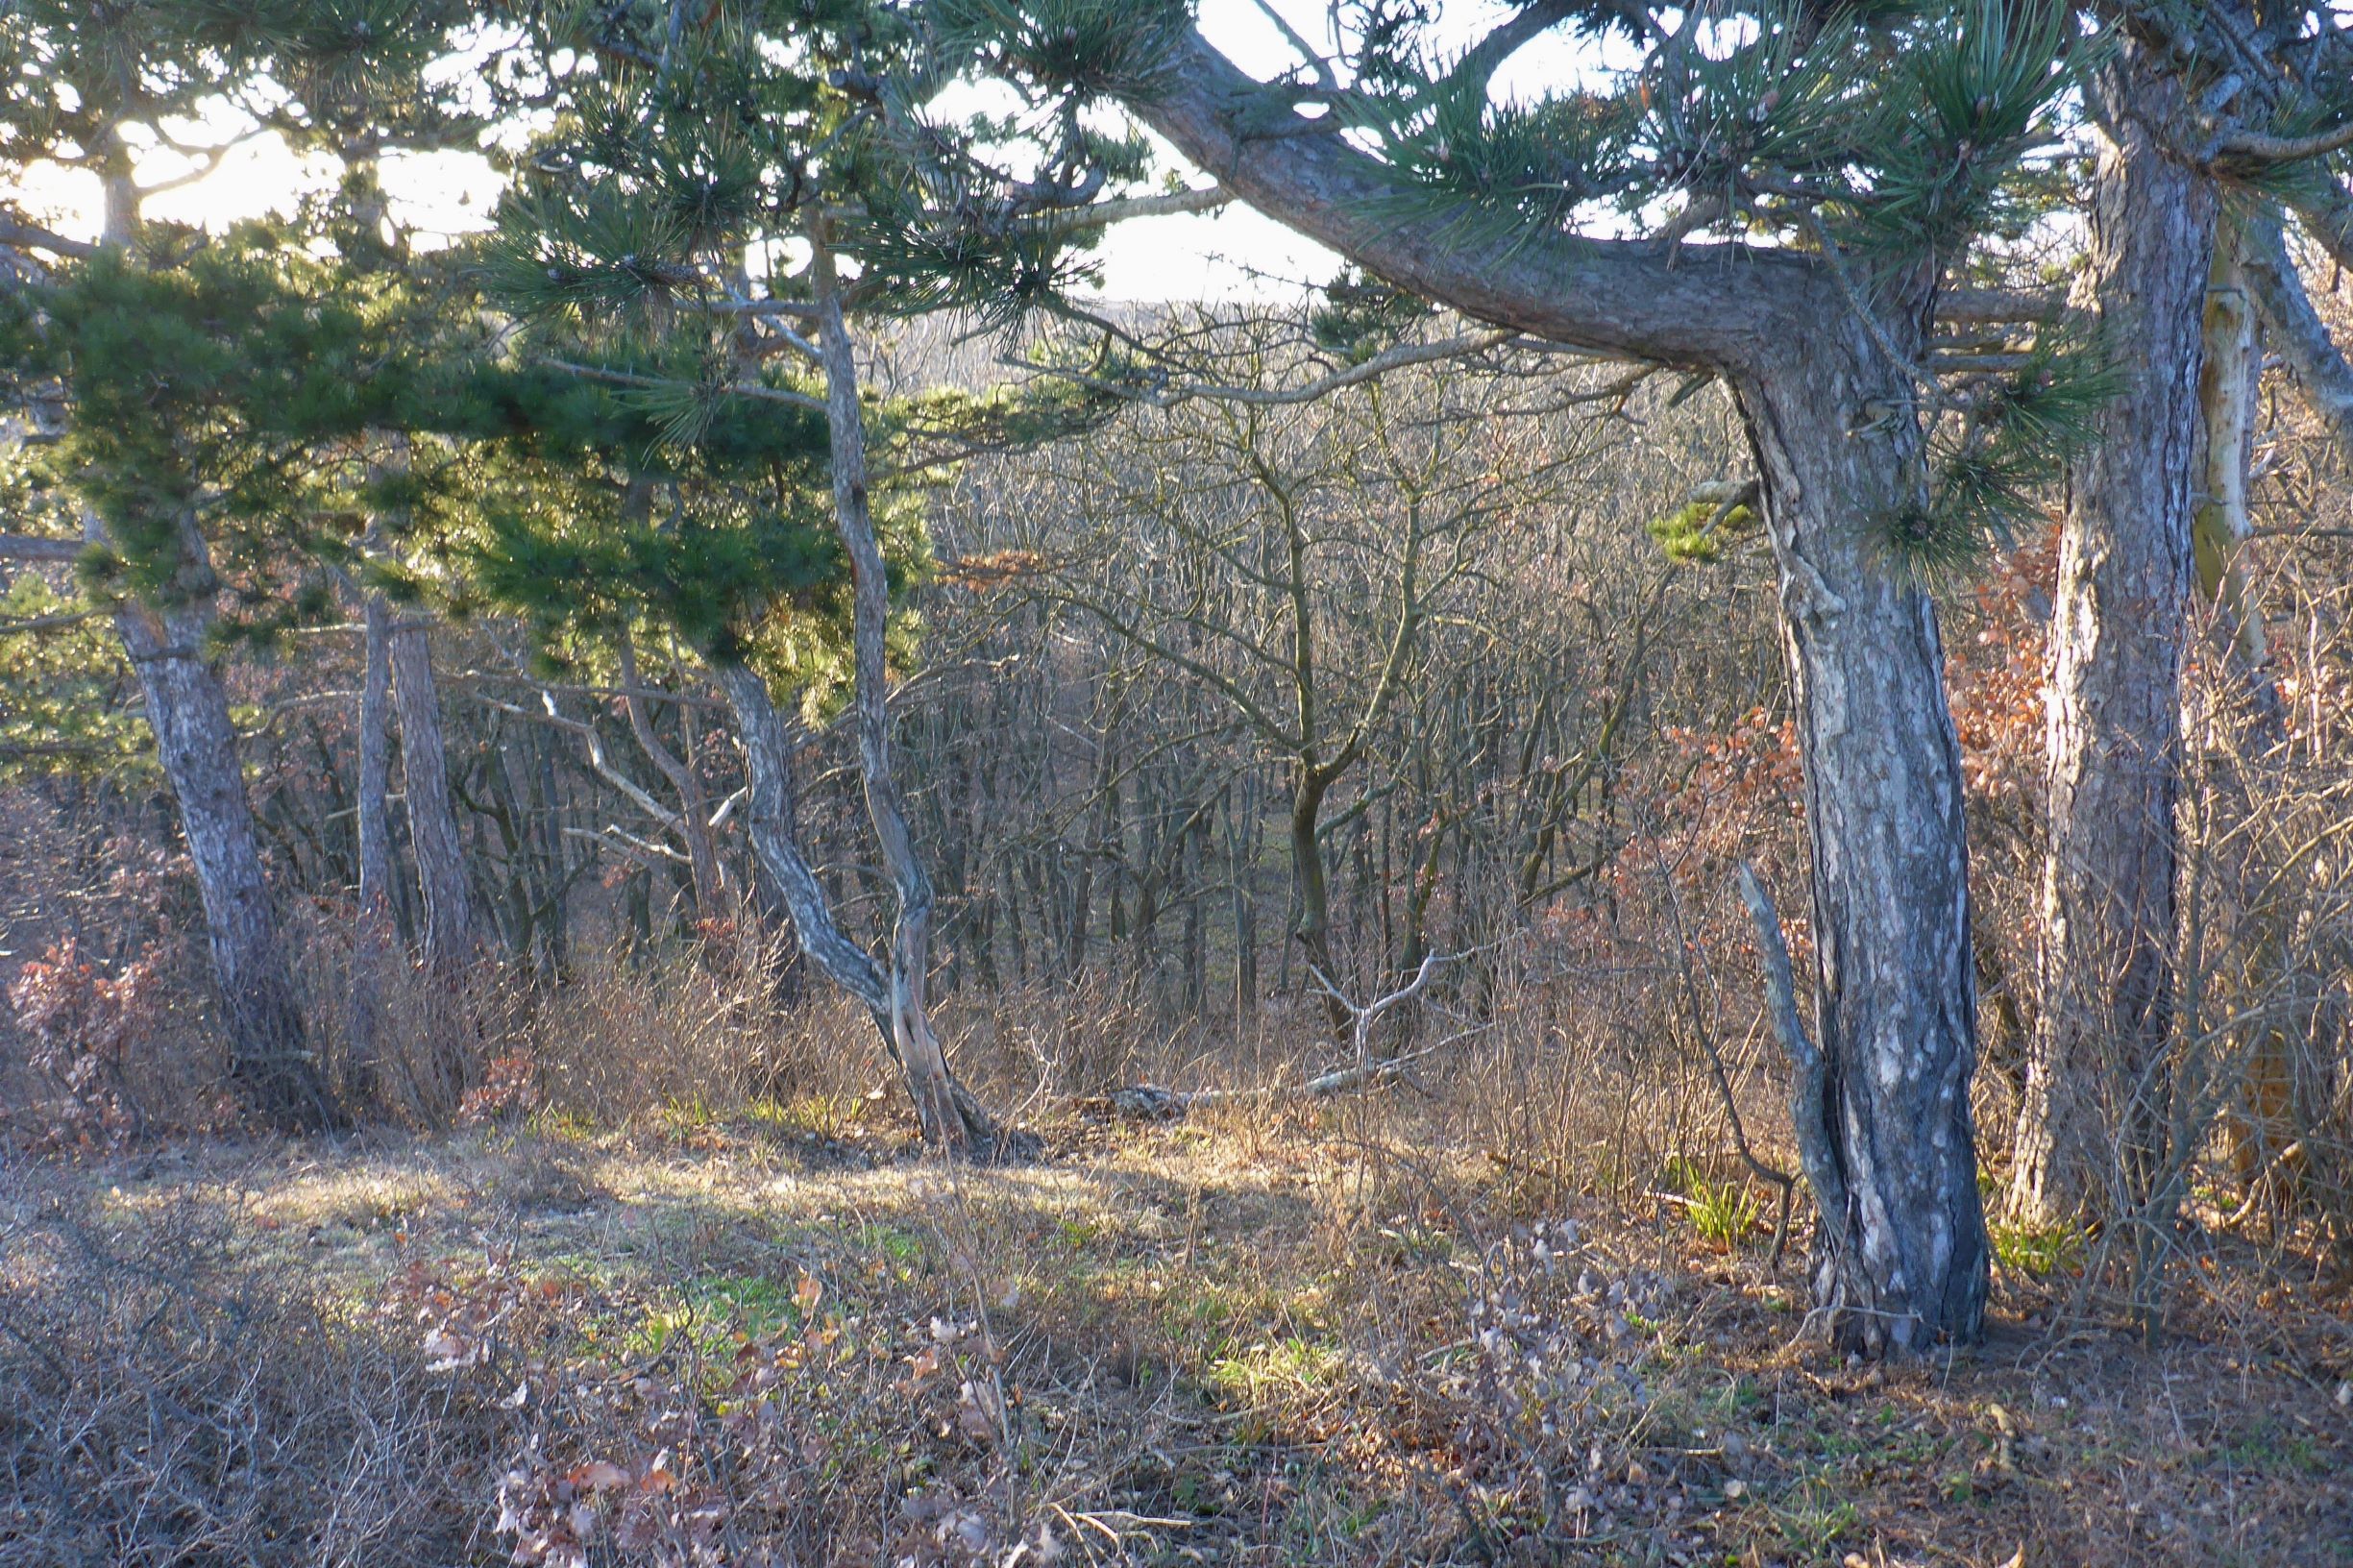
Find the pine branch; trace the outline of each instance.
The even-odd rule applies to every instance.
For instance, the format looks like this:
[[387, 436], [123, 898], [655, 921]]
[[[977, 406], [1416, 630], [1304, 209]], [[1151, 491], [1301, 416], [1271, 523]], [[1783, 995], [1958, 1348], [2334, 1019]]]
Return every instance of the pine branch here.
[[0, 559], [49, 562], [71, 562], [77, 560], [88, 547], [86, 541], [7, 534], [0, 534]]
[[68, 238], [42, 227], [15, 218], [0, 215], [0, 244], [43, 250], [70, 259], [86, 259], [96, 255], [99, 249], [96, 245]]
[[2278, 215], [2267, 212], [2245, 224], [2242, 266], [2257, 307], [2315, 412], [2328, 425], [2341, 446], [2353, 453], [2353, 369], [2312, 304], [2292, 257], [2288, 254]]
[[[647, 376], [545, 356], [538, 361], [546, 367], [596, 380], [639, 388], [674, 391], [696, 389], [699, 384], [676, 379]], [[736, 381], [712, 384], [709, 389], [725, 394], [778, 403], [821, 412], [827, 406], [822, 400], [804, 394], [753, 382]]]
[[2241, 128], [2226, 131], [2215, 139], [2215, 154], [2241, 163], [2286, 164], [2320, 158], [2353, 145], [2353, 121], [2330, 131], [2297, 137], [2283, 137]]

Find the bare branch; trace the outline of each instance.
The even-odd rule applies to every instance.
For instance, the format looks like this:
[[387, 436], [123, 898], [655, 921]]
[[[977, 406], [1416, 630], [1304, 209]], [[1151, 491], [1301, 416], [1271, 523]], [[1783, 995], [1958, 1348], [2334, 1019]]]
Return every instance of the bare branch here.
[[1195, 381], [1164, 382], [1145, 390], [1061, 367], [1041, 367], [1011, 359], [999, 361], [1009, 367], [1062, 377], [1092, 389], [1113, 393], [1164, 407], [1193, 399], [1212, 399], [1261, 407], [1311, 404], [1333, 392], [1377, 379], [1401, 368], [1470, 355], [1514, 343], [1521, 335], [1507, 330], [1496, 329], [1459, 334], [1436, 342], [1400, 345], [1358, 364], [1326, 374], [1301, 385], [1286, 388], [1262, 388]]
[[1048, 233], [1059, 236], [1082, 233], [1121, 222], [1161, 216], [1191, 214], [1213, 210], [1231, 204], [1236, 198], [1219, 186], [1211, 186], [1153, 196], [1118, 198], [1058, 212], [1038, 220], [1037, 226]]
[[1831, 1137], [1825, 1058], [1807, 1035], [1796, 1002], [1792, 964], [1781, 925], [1770, 896], [1751, 866], [1745, 860], [1738, 868], [1739, 891], [1753, 921], [1776, 1034], [1793, 1067], [1788, 1103], [1802, 1165], [1827, 1224], [1837, 1225], [1846, 1208], [1846, 1190]]

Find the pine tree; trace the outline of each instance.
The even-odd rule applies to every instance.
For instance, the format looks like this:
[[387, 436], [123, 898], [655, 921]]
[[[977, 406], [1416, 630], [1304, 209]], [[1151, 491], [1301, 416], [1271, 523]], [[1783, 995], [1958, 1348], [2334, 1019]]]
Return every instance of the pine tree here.
[[[1648, 6], [1537, 0], [1452, 55], [1428, 42], [1436, 7], [1380, 1], [1351, 10], [1329, 56], [1307, 47], [1280, 79], [1256, 80], [1205, 41], [1179, 2], [938, 0], [927, 9], [940, 57], [1077, 112], [1116, 103], [1164, 136], [1226, 189], [1400, 288], [1537, 339], [1721, 377], [1741, 407], [1778, 574], [1805, 768], [1812, 861], [1815, 1047], [1783, 1013], [1800, 1070], [1791, 1111], [1818, 1204], [1816, 1295], [1839, 1341], [1871, 1351], [1910, 1351], [1980, 1332], [1988, 1263], [1968, 1090], [1976, 1050], [1961, 781], [1929, 586], [1996, 546], [2031, 511], [2038, 478], [2080, 444], [2108, 385], [2099, 346], [2026, 326], [1985, 352], [1944, 353], [1941, 329], [2031, 322], [2045, 306], [2005, 289], [2004, 243], [2038, 212], [2081, 40], [2071, 9], [2054, 3]], [[1495, 92], [1496, 72], [1531, 41], [1557, 30], [1606, 40], [1630, 62], [1525, 100]]]
[[2176, 1119], [2174, 986], [2181, 675], [2194, 591], [2213, 603], [2263, 746], [2282, 722], [2264, 650], [2261, 614], [2237, 561], [2248, 530], [2245, 501], [2259, 314], [2322, 414], [2346, 429], [2345, 364], [2310, 307], [2282, 240], [2283, 206], [2324, 240], [2343, 224], [2345, 150], [2353, 141], [2353, 55], [2327, 8], [2226, 3], [2186, 8], [2132, 5], [2095, 8], [2111, 28], [2084, 97], [2099, 149], [2086, 207], [2091, 243], [2076, 301], [2135, 353], [2119, 369], [2120, 394], [2099, 415], [2099, 439], [2076, 464], [2062, 544], [2049, 738], [2051, 823], [2044, 888], [2042, 997], [2013, 1160], [2012, 1205], [2041, 1223], [2131, 1220], [2148, 1236], [2169, 1228], [2202, 1118]]
[[[791, 834], [783, 721], [756, 652], [788, 624], [763, 613], [814, 562], [763, 561], [748, 588], [717, 557], [679, 579], [660, 616], [702, 652], [735, 712], [752, 773], [751, 837], [812, 962], [885, 1019], [927, 1140], [983, 1153], [1005, 1146], [1000, 1130], [952, 1074], [924, 1002], [935, 893], [911, 833], [890, 738], [892, 476], [873, 472], [870, 448], [886, 452], [899, 478], [937, 465], [963, 443], [1026, 440], [1089, 412], [1088, 398], [936, 400], [887, 411], [863, 392], [852, 321], [868, 314], [980, 306], [1002, 321], [1076, 275], [1069, 241], [1103, 213], [1073, 214], [1093, 194], [1082, 172], [1099, 163], [1139, 169], [1141, 152], [1077, 132], [1047, 167], [1017, 180], [980, 158], [992, 127], [936, 123], [922, 114], [925, 40], [890, 8], [858, 3], [684, 5], [628, 0], [536, 23], [534, 95], [555, 126], [521, 158], [483, 272], [494, 297], [536, 325], [535, 363], [632, 394], [626, 401], [661, 421], [660, 439], [627, 457], [647, 471], [600, 483], [651, 481], [699, 547], [744, 552], [787, 540], [820, 497], [846, 577], [850, 720], [858, 735], [870, 822], [896, 897], [888, 959], [879, 965], [841, 933]], [[746, 457], [741, 442], [807, 440], [822, 441], [815, 467], [777, 456], [769, 495], [753, 497], [740, 484], [699, 490], [664, 468], [682, 459], [722, 475]], [[749, 509], [735, 525], [712, 526], [724, 491]]]
[[106, 224], [95, 246], [46, 232], [16, 211], [0, 213], [7, 254], [8, 369], [36, 420], [54, 435], [36, 460], [84, 509], [83, 588], [109, 609], [145, 695], [147, 713], [196, 870], [234, 1074], [259, 1114], [288, 1127], [330, 1125], [344, 1115], [314, 1051], [269, 893], [218, 663], [226, 652], [330, 611], [332, 573], [349, 559], [347, 520], [365, 485], [359, 439], [404, 392], [404, 376], [385, 356], [412, 302], [355, 270], [350, 246], [322, 258], [316, 223], [251, 224], [216, 237], [144, 221], [137, 156], [213, 105], [231, 105], [244, 127], [184, 153], [193, 179], [211, 169], [239, 136], [271, 128], [304, 145], [322, 144], [448, 50], [448, 31], [472, 8], [339, 0], [241, 6], [137, 0], [98, 8], [36, 2], [0, 15], [0, 53], [18, 87], [0, 117], [0, 155], [15, 167], [43, 160], [87, 169], [101, 182]]

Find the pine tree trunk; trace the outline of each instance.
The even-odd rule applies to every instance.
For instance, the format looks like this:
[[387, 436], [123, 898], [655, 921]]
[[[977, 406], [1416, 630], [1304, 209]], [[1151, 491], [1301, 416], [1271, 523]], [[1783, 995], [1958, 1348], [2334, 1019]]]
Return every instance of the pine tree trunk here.
[[868, 813], [896, 900], [888, 976], [894, 1041], [926, 1142], [953, 1152], [991, 1155], [1000, 1143], [999, 1129], [956, 1080], [933, 1028], [925, 999], [935, 892], [913, 841], [892, 758], [886, 649], [889, 590], [886, 566], [872, 522], [855, 357], [840, 304], [831, 252], [819, 232], [811, 265], [820, 309], [836, 525], [853, 573], [854, 704]]
[[747, 827], [765, 882], [790, 915], [798, 946], [812, 964], [881, 1019], [885, 1042], [891, 1042], [889, 984], [867, 951], [840, 931], [825, 894], [797, 842], [792, 765], [793, 742], [786, 720], [776, 707], [762, 675], [740, 664], [714, 660], [709, 667], [731, 710], [745, 755], [748, 778]]
[[290, 1130], [313, 1130], [339, 1125], [342, 1115], [310, 1046], [269, 891], [239, 763], [239, 751], [224, 687], [202, 654], [208, 616], [197, 607], [159, 611], [134, 604], [117, 611], [115, 624], [140, 682], [164, 773], [173, 791], [205, 912], [209, 951], [232, 1054], [231, 1075], [253, 1109], [274, 1125]]
[[392, 852], [389, 822], [390, 611], [380, 594], [369, 593], [364, 601], [363, 682], [357, 723], [357, 783], [355, 807], [359, 875], [349, 1005], [347, 1082], [354, 1108], [369, 1106], [379, 1092], [383, 1022], [381, 978], [391, 951]]
[[2029, 1054], [2009, 1193], [2015, 1211], [2044, 1221], [2114, 1212], [2147, 1196], [2162, 1104], [2161, 1065], [2172, 1024], [2180, 676], [2191, 564], [2193, 491], [2200, 435], [2198, 367], [2216, 206], [2209, 183], [2167, 155], [2146, 128], [2178, 113], [2179, 86], [2128, 37], [2100, 84], [2110, 129], [2101, 141], [2090, 206], [2083, 299], [2116, 351], [2123, 388], [2099, 413], [2099, 437], [2076, 466], [2060, 555], [2047, 728], [2049, 847], [2043, 885], [2042, 1008]]
[[[818, 969], [862, 1003], [873, 1019], [885, 1048], [904, 1072], [891, 982], [864, 948], [842, 934], [825, 894], [800, 848], [795, 829], [791, 734], [761, 675], [742, 665], [715, 660], [709, 668], [731, 708], [746, 757], [748, 787], [747, 824], [765, 882], [789, 910], [798, 948]], [[979, 1128], [992, 1125], [986, 1112], [951, 1075], [947, 1083], [961, 1121]]]
[[1807, 1164], [1821, 1212], [1814, 1264], [1815, 1302], [1838, 1343], [1872, 1354], [1921, 1351], [1941, 1337], [1967, 1342], [1980, 1335], [1989, 1272], [1969, 1091], [1976, 1052], [1962, 775], [1955, 731], [1944, 698], [1942, 647], [1930, 600], [1889, 575], [1873, 536], [1923, 499], [1918, 432], [1913, 420], [1871, 413], [1907, 405], [1911, 388], [1851, 314], [1791, 330], [1783, 362], [1734, 388], [1756, 454], [1778, 579], [1784, 649], [1794, 686], [1811, 851], [1813, 989], [1822, 1069], [1797, 1136], [1823, 1155]]
[[1537, 231], [1496, 239], [1443, 219], [1400, 216], [1394, 177], [1338, 136], [1284, 134], [1309, 124], [1193, 32], [1173, 43], [1150, 89], [1124, 94], [1129, 107], [1231, 193], [1412, 292], [1541, 339], [1721, 373], [1734, 387], [1756, 456], [1780, 583], [1784, 644], [1797, 699], [1811, 843], [1815, 999], [1824, 1070], [1801, 1133], [1823, 1146], [1816, 1302], [1839, 1340], [1862, 1349], [1904, 1351], [1981, 1333], [1988, 1260], [1969, 1096], [1976, 1039], [1961, 772], [1931, 602], [1889, 576], [1873, 541], [1925, 503], [1917, 393], [1890, 352], [1920, 357], [1928, 302], [1924, 283], [1872, 307], [1885, 345], [1862, 325], [1847, 276], [1830, 257], [1726, 245], [1643, 246]]
[[400, 722], [406, 813], [426, 915], [424, 946], [427, 963], [445, 975], [461, 968], [478, 957], [479, 938], [458, 821], [452, 799], [441, 716], [432, 671], [429, 628], [422, 621], [396, 620], [388, 635]]

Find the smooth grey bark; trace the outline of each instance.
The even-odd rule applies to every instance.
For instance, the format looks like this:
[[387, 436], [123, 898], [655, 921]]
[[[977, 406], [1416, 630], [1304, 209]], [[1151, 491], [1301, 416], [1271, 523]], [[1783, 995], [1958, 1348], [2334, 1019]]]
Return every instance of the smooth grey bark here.
[[2353, 453], [2353, 372], [2313, 305], [2296, 265], [2287, 250], [2279, 214], [2267, 209], [2246, 223], [2242, 253], [2242, 278], [2262, 317], [2263, 323], [2315, 412], [2320, 416], [2343, 450]]
[[[131, 602], [117, 610], [114, 623], [138, 676], [162, 768], [173, 793], [204, 909], [209, 953], [231, 1051], [231, 1075], [253, 1109], [273, 1124], [293, 1131], [337, 1126], [344, 1119], [311, 1046], [296, 995], [239, 765], [239, 750], [224, 688], [202, 649], [210, 615], [197, 595], [186, 604], [162, 609]], [[210, 573], [199, 560], [189, 568], [208, 580]]]
[[462, 836], [452, 797], [440, 708], [433, 675], [428, 623], [404, 617], [392, 623], [388, 637], [394, 694], [400, 721], [404, 801], [425, 912], [424, 949], [428, 964], [444, 974], [461, 968], [478, 956], [480, 937], [465, 864]]
[[2261, 376], [2250, 251], [2259, 225], [2218, 218], [2204, 309], [2198, 390], [2201, 432], [2200, 479], [2192, 522], [2197, 595], [2212, 609], [2224, 658], [2250, 706], [2253, 736], [2266, 743], [2285, 738], [2285, 711], [2272, 671], [2261, 600], [2245, 572], [2244, 547], [2252, 532], [2248, 492]]
[[1193, 32], [1129, 106], [1233, 194], [1397, 285], [1483, 320], [1561, 343], [1721, 373], [1733, 388], [1755, 455], [1779, 583], [1784, 643], [1798, 702], [1811, 846], [1815, 1022], [1825, 1064], [1822, 1115], [1838, 1162], [1815, 1240], [1817, 1303], [1837, 1341], [1871, 1351], [1918, 1351], [1942, 1336], [1970, 1340], [1981, 1334], [1988, 1262], [1968, 1091], [1976, 1047], [1962, 776], [1932, 604], [1883, 571], [1871, 541], [1925, 497], [1915, 386], [1888, 350], [1917, 358], [1933, 301], [1926, 282], [1892, 289], [1873, 304], [1876, 338], [1824, 257], [1739, 245], [1663, 245], [1536, 233], [1483, 235], [1475, 225], [1400, 220], [1390, 176], [1341, 138], [1316, 133]]
[[887, 974], [894, 1045], [926, 1141], [955, 1152], [993, 1154], [1001, 1142], [1000, 1129], [955, 1078], [931, 1022], [925, 996], [935, 899], [929, 875], [916, 851], [891, 753], [887, 659], [888, 576], [871, 514], [857, 367], [841, 302], [830, 244], [821, 223], [813, 233], [811, 269], [821, 331], [819, 347], [825, 382], [832, 492], [837, 530], [849, 559], [853, 585], [853, 700], [868, 813], [897, 902]]
[[2120, 389], [2098, 412], [2098, 436], [2076, 464], [2060, 550], [2047, 723], [2048, 850], [2042, 885], [2041, 1010], [2029, 1051], [2008, 1197], [2021, 1214], [2045, 1221], [2117, 1212], [2148, 1196], [2162, 1117], [2160, 1067], [2172, 1024], [2181, 670], [2192, 565], [2192, 526], [2201, 430], [2199, 366], [2217, 203], [2209, 181], [2169, 157], [2149, 128], [2179, 112], [2180, 86], [2127, 35], [2098, 82], [2102, 132], [2087, 216], [2087, 260], [2077, 299], [2116, 352]]

